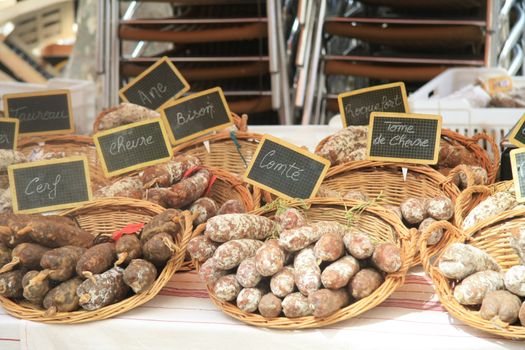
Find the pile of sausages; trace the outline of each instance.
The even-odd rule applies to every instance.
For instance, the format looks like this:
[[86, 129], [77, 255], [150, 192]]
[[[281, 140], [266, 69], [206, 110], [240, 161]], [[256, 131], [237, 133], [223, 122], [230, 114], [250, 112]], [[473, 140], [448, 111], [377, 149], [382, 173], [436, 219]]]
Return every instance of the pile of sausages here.
[[274, 219], [252, 214], [228, 214], [214, 217], [208, 221], [203, 235], [193, 238], [188, 245], [190, 255], [201, 262], [199, 274], [216, 297], [221, 300], [235, 303], [239, 309], [249, 313], [257, 313], [268, 318], [283, 316], [291, 318], [306, 316], [327, 317], [353, 302], [367, 297], [382, 285], [386, 274], [398, 271], [403, 264], [399, 247], [391, 243], [378, 243], [373, 241], [366, 232], [331, 221], [309, 222], [301, 211], [289, 207], [283, 212], [275, 215]]
[[[454, 204], [451, 199], [445, 196], [437, 196], [430, 198], [422, 198], [410, 197], [406, 199], [398, 206], [385, 204], [383, 207], [396, 214], [403, 222], [408, 227], [414, 227], [418, 229], [419, 236], [434, 222], [441, 220], [450, 220], [454, 214]], [[347, 192], [342, 196], [337, 192], [321, 186], [317, 196], [324, 197], [332, 197], [369, 202], [370, 198], [363, 192], [356, 190], [351, 190]], [[443, 229], [438, 229], [431, 234], [427, 242], [428, 245], [435, 245], [440, 241], [443, 235]]]
[[518, 323], [525, 326], [525, 277], [525, 265], [517, 265], [504, 272], [493, 258], [483, 251], [473, 246], [455, 242], [446, 248], [438, 263], [438, 267], [442, 274], [453, 282], [453, 295], [457, 302], [467, 307], [479, 307], [479, 315], [482, 319], [492, 321], [498, 325], [498, 321], [509, 324], [514, 324]]
[[58, 216], [0, 214], [0, 295], [17, 300], [27, 300], [37, 308], [43, 308], [49, 316], [57, 312], [70, 312], [78, 309], [95, 310], [120, 301], [136, 293], [143, 293], [151, 287], [157, 278], [158, 273], [172, 256], [176, 249], [175, 240], [182, 230], [182, 212], [175, 209], [169, 209], [154, 217], [143, 227], [140, 234], [126, 234], [112, 238], [104, 236], [95, 237], [81, 228], [70, 218]]
[[206, 197], [209, 188], [212, 184], [213, 175], [208, 169], [202, 168], [200, 160], [193, 156], [180, 153], [167, 162], [145, 168], [136, 175], [122, 178], [100, 189], [95, 193], [95, 197], [127, 197], [137, 199], [144, 199], [150, 201], [166, 208], [181, 209], [189, 209], [194, 215], [194, 225], [199, 225], [211, 217], [221, 213], [230, 212], [242, 212], [246, 210], [243, 204], [237, 200], [231, 200], [224, 203], [222, 209], [212, 198]]
[[[172, 208], [179, 209], [189, 205], [204, 195], [209, 186], [212, 175], [210, 171], [200, 167], [201, 163], [197, 157], [178, 153], [167, 162], [147, 167], [137, 174], [133, 176], [127, 176], [117, 180], [110, 184], [97, 190], [95, 194], [96, 198], [111, 197], [127, 197], [137, 199], [145, 199], [160, 205], [166, 208]], [[190, 173], [193, 168], [196, 171]]]

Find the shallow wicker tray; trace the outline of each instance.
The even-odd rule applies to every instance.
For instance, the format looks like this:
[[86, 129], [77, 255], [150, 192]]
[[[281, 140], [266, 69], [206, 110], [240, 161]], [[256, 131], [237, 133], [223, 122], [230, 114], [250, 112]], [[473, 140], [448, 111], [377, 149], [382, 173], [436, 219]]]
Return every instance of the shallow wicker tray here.
[[[408, 230], [394, 214], [379, 206], [368, 206], [355, 222], [358, 227], [369, 233], [377, 242], [390, 242], [400, 246], [403, 265], [397, 273], [387, 275], [382, 285], [369, 296], [358, 301], [346, 307], [327, 317], [319, 318], [311, 316], [296, 318], [279, 317], [275, 318], [266, 318], [258, 314], [244, 312], [234, 304], [217, 299], [212, 290], [208, 289], [209, 296], [214, 304], [222, 311], [232, 317], [251, 325], [262, 327], [281, 329], [296, 329], [317, 328], [355, 317], [377, 306], [390, 296], [395, 290], [403, 284], [408, 270], [411, 265], [415, 249], [415, 238], [413, 230]], [[345, 216], [347, 210], [362, 202], [354, 201], [345, 201], [334, 199], [317, 199], [288, 203], [289, 207], [303, 208], [305, 204], [310, 207], [304, 211], [309, 221], [335, 221], [346, 224], [347, 220]], [[261, 208], [251, 212], [255, 214], [271, 217], [275, 214], [275, 209]], [[202, 234], [205, 228], [204, 224], [195, 229], [194, 236]]]
[[510, 245], [509, 240], [512, 236], [512, 231], [517, 230], [525, 225], [525, 210], [520, 209], [506, 212], [492, 218], [466, 231], [461, 231], [447, 222], [442, 221], [434, 223], [422, 234], [420, 245], [420, 252], [424, 269], [433, 282], [437, 294], [443, 306], [453, 317], [474, 328], [508, 338], [514, 339], [525, 340], [525, 326], [510, 326], [501, 322], [496, 323], [482, 319], [477, 308], [464, 306], [458, 303], [453, 295], [452, 281], [443, 276], [437, 266], [440, 256], [434, 257], [427, 248], [425, 243], [429, 236], [431, 231], [437, 228], [445, 228], [450, 234], [447, 238], [447, 243], [460, 242], [472, 245], [484, 251], [494, 258], [502, 269], [506, 271], [511, 267], [519, 264], [519, 258]]
[[[450, 176], [446, 177], [429, 166], [371, 161], [357, 161], [330, 168], [322, 184], [326, 188], [337, 191], [342, 195], [351, 190], [357, 190], [366, 194], [372, 199], [380, 196], [379, 204], [389, 204], [398, 206], [406, 199], [410, 197], [424, 198], [445, 195], [455, 202], [460, 192], [453, 182], [453, 174], [465, 168], [459, 167], [451, 172]], [[440, 242], [430, 248], [434, 252], [443, 248], [444, 244]], [[403, 182], [402, 167], [408, 168], [407, 181]], [[413, 261], [415, 265], [420, 264], [419, 255], [416, 255]], [[454, 218], [450, 220], [455, 223]]]
[[59, 154], [63, 153], [66, 157], [73, 156], [86, 156], [88, 160], [92, 188], [95, 190], [106, 185], [108, 181], [104, 175], [102, 168], [99, 162], [95, 146], [92, 138], [84, 135], [57, 135], [53, 136], [44, 136], [24, 137], [19, 140], [17, 149], [28, 157], [34, 149], [39, 148], [46, 152], [55, 152]]
[[[172, 276], [180, 267], [184, 259], [186, 248], [192, 232], [191, 215], [185, 211], [184, 216], [184, 232], [177, 237], [175, 244], [177, 248], [175, 253], [160, 273], [155, 282], [148, 290], [140, 294], [136, 294], [119, 302], [94, 311], [59, 312], [51, 316], [47, 316], [45, 310], [39, 309], [28, 303], [18, 303], [7, 298], [0, 296], [0, 303], [9, 315], [22, 319], [47, 323], [57, 323], [66, 324], [81, 323], [106, 319], [130, 310], [145, 303], [155, 297]], [[109, 198], [101, 200], [97, 200], [76, 208], [61, 212], [60, 215], [74, 218], [82, 228], [94, 235], [102, 234], [110, 235], [115, 231], [131, 223], [146, 222], [156, 215], [164, 211], [164, 208], [146, 201], [133, 200], [128, 198]]]

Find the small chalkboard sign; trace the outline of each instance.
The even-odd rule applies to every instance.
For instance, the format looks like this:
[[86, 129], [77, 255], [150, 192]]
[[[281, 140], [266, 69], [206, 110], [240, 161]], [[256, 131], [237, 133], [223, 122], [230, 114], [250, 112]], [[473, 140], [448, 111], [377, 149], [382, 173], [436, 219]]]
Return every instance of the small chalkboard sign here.
[[19, 120], [19, 133], [25, 135], [40, 134], [38, 135], [72, 133], [75, 129], [72, 110], [71, 98], [69, 90], [48, 90], [39, 92], [8, 94], [3, 95], [3, 103], [5, 116], [9, 118], [14, 118]]
[[509, 136], [509, 141], [513, 144], [519, 147], [525, 147], [525, 114], [524, 114], [517, 123], [512, 130]]
[[510, 151], [510, 158], [513, 177], [514, 182], [517, 201], [521, 203], [525, 201], [525, 148], [518, 148]]
[[13, 202], [13, 212], [18, 213], [34, 213], [62, 209], [76, 206], [91, 200], [91, 192], [88, 162], [86, 156], [76, 156], [72, 157], [13, 165], [8, 167], [8, 174]]
[[160, 118], [153, 118], [100, 132], [94, 135], [94, 140], [98, 154], [101, 160], [104, 173], [108, 177], [124, 173], [169, 160], [173, 154], [166, 131]]
[[11, 118], [0, 118], [0, 149], [5, 149], [16, 150], [19, 131], [19, 120]]
[[169, 59], [168, 57], [163, 57], [143, 72], [120, 90], [119, 95], [122, 100], [139, 105], [143, 106], [152, 110], [158, 110], [173, 99], [178, 97], [189, 90], [190, 86], [186, 80]]
[[371, 114], [369, 128], [367, 148], [367, 156], [369, 160], [392, 161], [405, 163], [428, 164], [436, 164], [438, 159], [442, 120], [441, 116], [435, 115], [411, 114], [393, 113], [375, 112]]
[[511, 91], [513, 86], [512, 77], [507, 75], [498, 76], [489, 78], [484, 85], [485, 89], [491, 96], [501, 92], [506, 92]]
[[215, 130], [222, 129], [234, 123], [227, 103], [221, 88], [217, 87], [207, 90], [178, 99], [172, 102], [161, 110], [161, 114], [169, 133], [171, 142], [175, 145], [194, 138], [198, 136]]
[[305, 199], [314, 197], [318, 190], [320, 185], [323, 180], [330, 165], [329, 161], [294, 145], [288, 143], [269, 135], [264, 135], [248, 168], [244, 176], [247, 182], [266, 190], [278, 196], [288, 199], [294, 199], [296, 198]]
[[371, 112], [384, 112], [407, 113], [409, 112], [406, 90], [403, 82], [394, 83], [381, 85], [365, 88], [343, 93], [338, 96], [338, 101], [342, 122], [345, 128], [351, 125], [368, 125]]

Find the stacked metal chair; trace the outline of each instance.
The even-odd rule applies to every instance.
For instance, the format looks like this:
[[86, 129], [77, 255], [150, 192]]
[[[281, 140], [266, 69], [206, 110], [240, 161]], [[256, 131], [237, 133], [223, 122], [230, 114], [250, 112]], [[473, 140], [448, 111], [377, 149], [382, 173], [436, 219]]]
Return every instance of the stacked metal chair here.
[[508, 69], [511, 74], [517, 73], [523, 64], [523, 53], [520, 42], [525, 24], [522, 1], [448, 0], [375, 0], [341, 1], [319, 0], [314, 2], [317, 9], [310, 62], [302, 112], [302, 124], [323, 123], [338, 110], [336, 97], [339, 93], [372, 85], [396, 81], [404, 81], [411, 92], [449, 67], [498, 66]]
[[118, 97], [115, 92], [161, 57], [167, 56], [181, 72], [191, 85], [190, 93], [201, 91], [216, 86], [222, 87], [232, 111], [239, 113], [248, 113], [252, 124], [291, 124], [292, 120], [290, 103], [289, 64], [287, 60], [285, 33], [289, 32], [289, 21], [283, 20], [283, 13], [294, 7], [288, 3], [282, 4], [280, 0], [177, 0], [156, 2], [170, 10], [160, 15], [152, 16], [141, 14], [141, 8], [153, 5], [154, 1], [128, 1], [106, 0], [102, 4], [101, 29], [105, 34], [98, 47], [101, 58], [101, 68], [106, 74], [106, 87], [109, 94], [107, 105], [118, 103]]

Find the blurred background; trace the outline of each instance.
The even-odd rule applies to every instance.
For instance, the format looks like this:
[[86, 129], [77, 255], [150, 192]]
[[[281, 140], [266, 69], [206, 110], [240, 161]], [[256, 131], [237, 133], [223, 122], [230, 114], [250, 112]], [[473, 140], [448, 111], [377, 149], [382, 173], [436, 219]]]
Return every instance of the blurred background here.
[[162, 56], [168, 56], [191, 84], [190, 93], [221, 85], [233, 112], [250, 114], [250, 124], [325, 124], [338, 112], [337, 95], [342, 92], [387, 82], [404, 81], [409, 92], [414, 92], [450, 67], [484, 67], [505, 69], [510, 75], [523, 76], [525, 15], [523, 2], [519, 0], [371, 0], [349, 1], [321, 0], [218, 0], [132, 1], [102, 0], [0, 0], [0, 94], [18, 91], [12, 83], [23, 82], [28, 90], [69, 86], [77, 91], [87, 119], [102, 109], [118, 103], [118, 90]]

